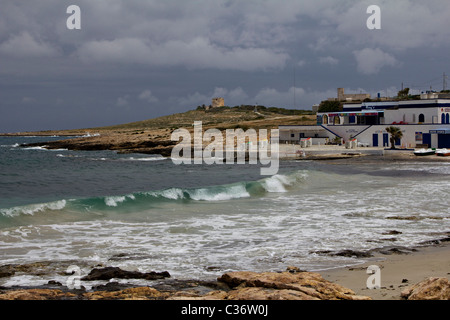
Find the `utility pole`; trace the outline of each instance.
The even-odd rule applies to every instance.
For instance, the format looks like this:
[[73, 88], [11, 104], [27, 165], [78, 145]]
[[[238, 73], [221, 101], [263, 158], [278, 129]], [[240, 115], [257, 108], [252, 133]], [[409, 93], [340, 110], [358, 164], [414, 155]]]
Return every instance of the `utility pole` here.
[[443, 76], [443, 91], [447, 90], [447, 81], [448, 77], [446, 75], [444, 71]]
[[294, 65], [294, 109], [296, 109], [296, 70]]

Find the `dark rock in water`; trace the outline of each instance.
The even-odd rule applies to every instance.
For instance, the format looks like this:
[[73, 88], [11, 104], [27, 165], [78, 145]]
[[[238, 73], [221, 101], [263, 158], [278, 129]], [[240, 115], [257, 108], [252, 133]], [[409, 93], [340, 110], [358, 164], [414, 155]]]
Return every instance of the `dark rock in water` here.
[[81, 267], [86, 267], [90, 266], [81, 261], [73, 260], [67, 260], [65, 261], [40, 261], [28, 263], [20, 264], [12, 264], [4, 265], [0, 266], [0, 277], [6, 277], [13, 276], [17, 274], [26, 274], [36, 276], [47, 276], [55, 274], [63, 275], [67, 275], [66, 270], [71, 265], [78, 265]]
[[390, 230], [381, 234], [384, 235], [395, 235], [402, 234], [402, 232], [395, 230]]
[[414, 249], [403, 247], [386, 247], [388, 248], [383, 248], [375, 250], [382, 254], [388, 255], [393, 254], [409, 254], [409, 253], [417, 251], [418, 250]]
[[342, 250], [338, 252], [333, 254], [335, 256], [354, 257], [362, 258], [365, 257], [370, 257], [374, 256], [372, 254], [368, 252], [360, 251], [348, 250]]
[[93, 291], [117, 291], [127, 289], [135, 286], [131, 284], [123, 284], [116, 282], [108, 282], [107, 284], [94, 286], [92, 288]]
[[0, 266], [0, 278], [7, 277], [9, 277], [15, 274], [15, 270], [13, 266], [11, 265], [2, 265], [4, 266]]
[[314, 251], [310, 251], [309, 253], [311, 254], [313, 253], [321, 255], [327, 255], [332, 253], [332, 251], [330, 250], [318, 250]]
[[438, 245], [446, 242], [450, 242], [450, 236], [448, 237], [446, 237], [439, 239], [424, 241], [419, 244], [423, 245]]
[[334, 256], [351, 257], [363, 258], [368, 257], [372, 257], [373, 255], [369, 252], [360, 251], [356, 251], [348, 249], [344, 250], [343, 250], [336, 252], [335, 252], [328, 250], [322, 250], [310, 252], [311, 253]]
[[380, 241], [397, 241], [397, 238], [381, 238]]
[[96, 268], [92, 270], [89, 274], [81, 279], [85, 281], [102, 280], [109, 280], [113, 278], [124, 279], [141, 279], [150, 280], [163, 279], [171, 276], [167, 271], [159, 272], [161, 273], [155, 272], [143, 273], [136, 271], [129, 271], [123, 270], [117, 267], [107, 267], [105, 268]]
[[217, 271], [222, 269], [221, 267], [217, 266], [206, 266], [204, 269], [207, 271]]
[[419, 220], [423, 219], [422, 217], [414, 216], [388, 216], [390, 217], [386, 217], [386, 219], [393, 220]]

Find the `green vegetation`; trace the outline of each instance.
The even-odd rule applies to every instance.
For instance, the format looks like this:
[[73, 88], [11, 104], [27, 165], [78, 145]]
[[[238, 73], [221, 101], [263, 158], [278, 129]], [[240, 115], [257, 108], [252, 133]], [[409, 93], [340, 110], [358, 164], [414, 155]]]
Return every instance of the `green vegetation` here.
[[268, 114], [266, 113], [285, 115], [311, 115], [314, 113], [310, 110], [289, 109], [277, 107], [268, 107], [261, 105], [241, 105], [232, 107], [226, 106], [214, 108], [206, 109], [208, 108], [204, 105], [196, 107], [196, 110], [199, 111], [205, 110], [212, 113], [219, 113], [228, 110], [236, 111], [241, 112], [252, 112], [256, 111], [262, 114]]
[[400, 128], [391, 126], [392, 127], [387, 127], [386, 130], [391, 136], [390, 137], [391, 149], [396, 149], [395, 146], [395, 142], [403, 137], [403, 134]]
[[409, 90], [411, 89], [407, 88], [403, 88], [405, 89], [398, 91], [398, 95], [397, 93], [398, 98], [403, 99], [408, 98]]
[[333, 112], [342, 111], [343, 109], [343, 105], [341, 102], [332, 100], [324, 100], [326, 101], [322, 101], [319, 106], [318, 112]]

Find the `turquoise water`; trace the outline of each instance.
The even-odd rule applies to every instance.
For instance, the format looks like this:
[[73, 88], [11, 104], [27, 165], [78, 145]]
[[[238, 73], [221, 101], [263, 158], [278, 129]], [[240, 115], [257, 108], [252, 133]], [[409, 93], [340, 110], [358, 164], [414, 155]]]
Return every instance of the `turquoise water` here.
[[[291, 264], [311, 271], [363, 262], [358, 258], [321, 255], [313, 252], [320, 250], [367, 250], [388, 246], [413, 246], [432, 239], [449, 230], [450, 212], [448, 199], [450, 167], [448, 163], [382, 162], [360, 162], [351, 164], [344, 162], [282, 161], [278, 175], [270, 177], [261, 176], [258, 165], [174, 165], [171, 160], [158, 156], [135, 154], [121, 155], [111, 151], [87, 152], [19, 147], [21, 143], [43, 141], [38, 137], [0, 137], [0, 264], [74, 260], [94, 264], [112, 265], [141, 271], [166, 270], [175, 278], [214, 278], [229, 270], [251, 270], [260, 271], [283, 270]], [[18, 276], [4, 280], [3, 285], [47, 283], [48, 279]], [[388, 234], [392, 229], [402, 233], [394, 236]]]

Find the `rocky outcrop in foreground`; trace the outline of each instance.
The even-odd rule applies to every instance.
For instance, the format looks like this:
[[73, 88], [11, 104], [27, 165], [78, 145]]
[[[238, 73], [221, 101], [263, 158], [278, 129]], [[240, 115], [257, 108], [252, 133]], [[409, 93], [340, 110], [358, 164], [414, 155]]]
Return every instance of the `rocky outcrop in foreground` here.
[[355, 295], [353, 291], [338, 284], [333, 283], [323, 279], [320, 274], [312, 272], [284, 272], [280, 273], [270, 272], [259, 273], [247, 271], [225, 273], [218, 280], [225, 283], [234, 289], [228, 293], [227, 298], [235, 300], [245, 300], [250, 299], [263, 300], [267, 299], [310, 300], [366, 300], [371, 299], [368, 297]]
[[[81, 280], [85, 281], [98, 280], [111, 280], [107, 284], [94, 287], [92, 291], [87, 292], [84, 288], [70, 290], [61, 284], [52, 282], [53, 288], [0, 288], [0, 300], [371, 300], [371, 297], [358, 295], [352, 290], [326, 280], [318, 273], [302, 271], [294, 267], [290, 267], [284, 272], [261, 272], [242, 271], [225, 273], [215, 281], [182, 280], [170, 279], [170, 275], [166, 272], [157, 273], [153, 272], [149, 273], [129, 272], [116, 268], [109, 268], [93, 269], [91, 273]], [[450, 300], [450, 281], [446, 278], [429, 278], [406, 289], [401, 294], [401, 298], [411, 300]], [[131, 287], [113, 281], [120, 278], [127, 279], [145, 279], [160, 280], [151, 286]]]
[[[205, 291], [199, 289], [201, 282], [197, 287], [193, 286], [179, 290], [159, 289], [148, 287], [136, 287], [117, 290], [103, 290], [88, 292], [83, 290], [73, 291], [62, 289], [38, 289], [0, 290], [0, 300], [369, 300], [369, 297], [356, 295], [353, 291], [338, 284], [333, 283], [322, 278], [320, 274], [312, 272], [303, 272], [291, 268], [288, 272], [265, 272], [261, 273], [246, 271], [224, 273], [215, 283], [211, 285], [214, 289]], [[156, 274], [156, 276], [163, 278], [167, 274]], [[99, 275], [100, 271], [94, 271], [91, 275]], [[117, 272], [117, 270], [107, 270], [107, 274], [113, 271]]]
[[430, 277], [402, 291], [401, 297], [408, 300], [450, 300], [450, 281], [446, 278]]

